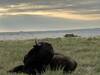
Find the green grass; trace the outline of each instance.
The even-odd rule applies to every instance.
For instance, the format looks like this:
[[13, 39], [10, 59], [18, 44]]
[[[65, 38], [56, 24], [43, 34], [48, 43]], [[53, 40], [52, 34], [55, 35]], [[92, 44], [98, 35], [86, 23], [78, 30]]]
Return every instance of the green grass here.
[[[47, 41], [51, 43], [53, 46], [56, 52], [59, 52], [67, 56], [69, 56], [76, 60], [78, 62], [78, 66], [76, 70], [71, 74], [67, 74], [70, 75], [100, 75], [100, 37], [92, 38], [87, 38], [75, 37], [73, 38], [58, 38], [52, 39], [48, 38], [46, 39], [42, 39], [43, 41]], [[0, 75], [27, 75], [25, 74], [13, 74], [7, 73], [7, 71], [18, 65], [23, 64], [22, 60], [23, 60], [24, 55], [28, 53], [27, 52], [31, 49], [34, 44], [34, 39], [29, 39], [31, 40], [21, 40], [9, 41], [11, 40], [7, 41], [0, 41]], [[58, 70], [60, 71], [51, 71], [49, 70], [42, 75], [63, 75], [62, 71]]]

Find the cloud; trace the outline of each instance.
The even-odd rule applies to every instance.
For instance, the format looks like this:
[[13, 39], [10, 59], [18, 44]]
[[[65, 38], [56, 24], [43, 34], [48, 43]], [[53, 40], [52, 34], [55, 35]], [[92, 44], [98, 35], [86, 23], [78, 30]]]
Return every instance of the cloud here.
[[[54, 3], [51, 1], [37, 0], [39, 1], [29, 0], [30, 1], [26, 0], [22, 1], [18, 0], [12, 0], [14, 1], [8, 0], [1, 1], [1, 0], [0, 1], [0, 2], [4, 2], [4, 3], [6, 2], [11, 4], [6, 4], [5, 6], [1, 6], [0, 9], [0, 17], [7, 16], [11, 16], [26, 15], [32, 15], [30, 16], [36, 15], [45, 16], [57, 18], [69, 19], [80, 20], [100, 20], [100, 6], [99, 8], [100, 1], [98, 0], [87, 0], [89, 1], [85, 0], [84, 1], [78, 0], [69, 0], [71, 1], [67, 0], [66, 1], [64, 0], [57, 0], [59, 1], [54, 0]], [[28, 3], [25, 3], [26, 2]]]
[[[45, 16], [57, 18], [69, 19], [78, 20], [88, 20], [86, 21], [91, 20], [100, 20], [100, 14], [90, 14], [82, 15], [78, 14], [74, 14], [72, 13], [76, 11], [60, 11], [62, 10], [57, 11], [51, 10], [52, 11], [48, 10], [50, 11], [32, 11], [18, 12], [10, 12], [0, 13], [1, 16], [11, 16], [24, 15], [29, 15], [33, 16], [34, 15]], [[6, 10], [2, 9], [4, 10], [2, 11], [8, 11]]]
[[7, 12], [9, 9], [4, 8], [0, 8], [0, 12]]
[[0, 5], [8, 5], [15, 4], [24, 3], [33, 2], [35, 0], [0, 0]]

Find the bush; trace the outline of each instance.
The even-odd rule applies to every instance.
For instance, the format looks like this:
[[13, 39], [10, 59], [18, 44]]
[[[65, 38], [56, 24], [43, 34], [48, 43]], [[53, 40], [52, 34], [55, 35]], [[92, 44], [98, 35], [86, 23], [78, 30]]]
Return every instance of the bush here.
[[78, 36], [73, 34], [73, 33], [69, 34], [65, 34], [64, 37], [78, 37]]

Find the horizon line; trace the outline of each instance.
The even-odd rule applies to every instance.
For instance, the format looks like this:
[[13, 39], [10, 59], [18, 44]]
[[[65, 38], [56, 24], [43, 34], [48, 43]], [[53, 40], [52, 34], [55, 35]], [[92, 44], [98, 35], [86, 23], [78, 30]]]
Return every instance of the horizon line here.
[[91, 29], [100, 29], [100, 28], [79, 28], [75, 29], [58, 29], [46, 30], [37, 30], [31, 31], [33, 30], [28, 30], [24, 31], [26, 30], [14, 31], [0, 31], [0, 33], [10, 33], [17, 32], [15, 33], [26, 32], [43, 32], [52, 31], [50, 32], [55, 31], [61, 31], [74, 30], [78, 30]]

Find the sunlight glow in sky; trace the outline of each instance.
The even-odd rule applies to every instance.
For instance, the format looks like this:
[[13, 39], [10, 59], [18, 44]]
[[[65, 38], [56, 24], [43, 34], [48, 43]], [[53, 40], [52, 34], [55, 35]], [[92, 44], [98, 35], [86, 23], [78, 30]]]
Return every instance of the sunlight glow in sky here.
[[92, 15], [93, 14], [87, 15], [74, 14], [70, 12], [60, 11], [59, 12], [55, 11], [34, 11], [36, 12], [32, 11], [20, 12], [7, 12], [7, 11], [7, 9], [1, 9], [4, 11], [6, 11], [6, 12], [2, 13], [0, 13], [0, 16], [11, 16], [24, 15], [32, 15], [30, 16], [37, 15], [44, 16], [53, 17], [60, 18], [69, 19], [82, 20], [100, 20], [100, 14], [96, 14]]

